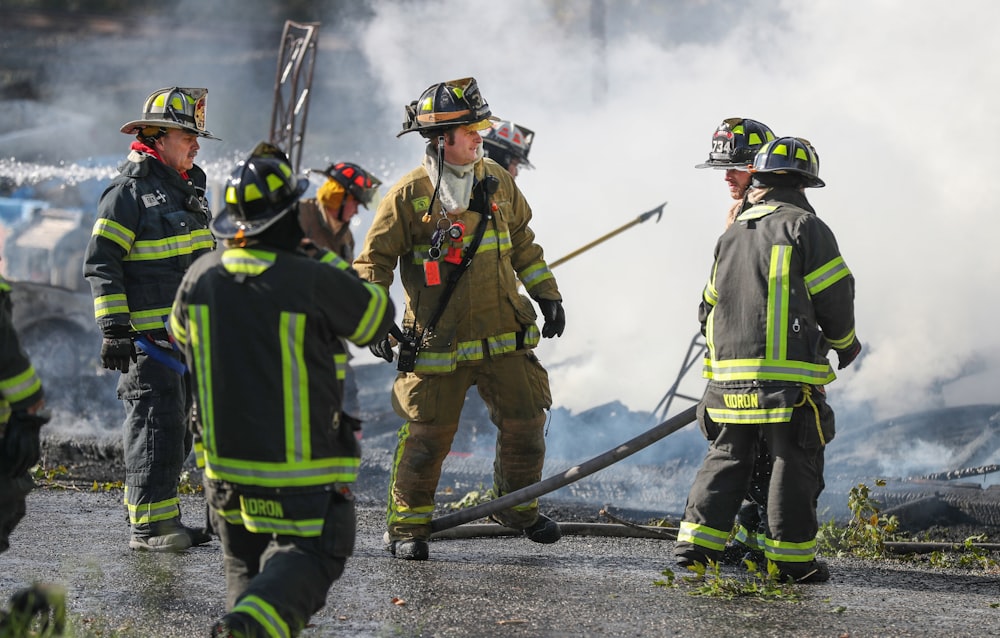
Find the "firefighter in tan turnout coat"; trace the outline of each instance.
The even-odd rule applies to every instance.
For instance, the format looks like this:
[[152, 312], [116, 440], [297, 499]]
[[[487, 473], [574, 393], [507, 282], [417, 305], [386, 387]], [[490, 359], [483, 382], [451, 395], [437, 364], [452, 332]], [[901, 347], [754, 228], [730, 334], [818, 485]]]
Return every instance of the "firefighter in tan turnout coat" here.
[[[545, 319], [541, 337], [561, 336], [565, 323], [559, 290], [530, 227], [531, 210], [506, 168], [484, 158], [479, 131], [490, 125], [490, 111], [472, 77], [432, 85], [408, 108], [401, 135], [415, 130], [429, 140], [422, 165], [401, 178], [383, 198], [354, 267], [362, 278], [389, 288], [397, 265], [407, 300], [401, 331], [395, 332], [400, 347], [392, 400], [395, 411], [403, 420], [393, 464], [388, 503], [388, 548], [397, 558], [426, 560], [436, 486], [457, 428], [467, 389], [475, 384], [498, 430], [494, 478], [494, 492], [500, 496], [540, 480], [545, 450], [543, 429], [546, 409], [552, 404], [547, 373], [532, 352], [540, 338], [532, 300], [518, 292], [518, 280], [539, 306]], [[523, 530], [531, 541], [551, 544], [561, 537], [557, 524], [539, 513], [536, 500], [499, 512], [494, 518], [504, 525]], [[372, 346], [373, 352], [389, 361], [395, 359], [390, 340]]]

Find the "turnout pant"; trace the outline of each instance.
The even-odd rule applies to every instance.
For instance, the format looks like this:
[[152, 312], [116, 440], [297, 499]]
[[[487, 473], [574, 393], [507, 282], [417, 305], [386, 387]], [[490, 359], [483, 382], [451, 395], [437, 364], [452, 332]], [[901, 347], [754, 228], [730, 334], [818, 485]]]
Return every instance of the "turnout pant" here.
[[[7, 468], [0, 468], [0, 554], [9, 548], [9, 537], [26, 513], [26, 497], [34, 487], [34, 481], [26, 472], [18, 476], [12, 477], [7, 476]], [[4, 442], [0, 437], [0, 445]]]
[[[312, 616], [323, 607], [332, 584], [343, 572], [347, 557], [353, 552], [356, 530], [354, 500], [349, 492], [328, 491], [290, 496], [283, 509], [301, 516], [324, 520], [320, 535], [309, 537], [249, 531], [242, 521], [243, 500], [261, 497], [236, 485], [207, 480], [205, 484], [212, 525], [222, 543], [227, 591], [227, 612], [246, 616], [253, 630], [247, 638], [297, 636]], [[282, 495], [266, 494], [267, 499], [282, 501]]]
[[[183, 463], [191, 449], [192, 436], [188, 426], [192, 400], [187, 375], [181, 375], [140, 351], [134, 364], [119, 378], [117, 393], [125, 408], [123, 439], [125, 470], [125, 503], [134, 533], [155, 535], [158, 524], [179, 519], [178, 481]], [[170, 352], [170, 356], [180, 359], [180, 353]]]
[[[541, 479], [545, 450], [544, 433], [545, 409], [552, 405], [547, 373], [530, 350], [484, 360], [471, 365], [463, 365], [447, 375], [427, 375], [419, 373], [399, 373], [393, 387], [393, 405], [398, 415], [407, 420], [399, 431], [390, 479], [387, 520], [390, 540], [425, 539], [429, 537], [435, 495], [443, 462], [450, 450], [468, 389], [474, 384], [488, 408], [491, 420], [498, 428], [494, 466], [494, 491], [499, 496], [534, 483]], [[537, 520], [537, 500], [500, 511], [493, 517], [502, 524], [517, 529], [523, 529]]]
[[675, 555], [692, 558], [718, 560], [733, 527], [733, 523], [752, 478], [761, 433], [772, 457], [772, 471], [767, 499], [767, 529], [764, 551], [767, 558], [778, 563], [803, 563], [815, 559], [815, 539], [818, 529], [816, 509], [819, 496], [825, 486], [823, 475], [825, 445], [834, 437], [834, 414], [820, 392], [806, 393], [802, 403], [794, 408], [790, 422], [755, 425], [743, 424], [724, 424], [711, 445], [690, 491], [675, 550]]

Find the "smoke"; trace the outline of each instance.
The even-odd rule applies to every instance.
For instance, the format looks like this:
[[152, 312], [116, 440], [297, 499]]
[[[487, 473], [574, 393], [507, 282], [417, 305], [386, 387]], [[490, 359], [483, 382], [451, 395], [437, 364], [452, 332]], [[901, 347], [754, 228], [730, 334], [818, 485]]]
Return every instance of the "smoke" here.
[[[1000, 260], [990, 246], [999, 224], [986, 215], [991, 168], [985, 158], [997, 144], [997, 133], [987, 116], [1000, 106], [992, 87], [1000, 71], [992, 64], [1000, 45], [990, 34], [990, 3], [935, 3], [914, 11], [899, 3], [783, 2], [766, 11], [740, 3], [609, 3], [605, 13], [605, 43], [595, 40], [588, 9], [602, 3], [544, 3], [516, 0], [506, 3], [501, 16], [484, 14], [464, 29], [454, 17], [467, 15], [468, 6], [458, 0], [374, 4], [376, 18], [365, 27], [362, 44], [381, 96], [401, 108], [433, 82], [474, 75], [494, 114], [537, 131], [531, 159], [538, 169], [523, 172], [517, 181], [534, 209], [533, 227], [550, 260], [565, 255], [667, 200], [662, 220], [635, 227], [555, 269], [565, 301], [567, 328], [563, 338], [544, 342], [538, 352], [550, 371], [556, 403], [578, 410], [617, 399], [634, 409], [652, 409], [672, 383], [698, 325], [695, 312], [730, 201], [720, 172], [692, 168], [707, 157], [712, 131], [729, 116], [754, 117], [780, 134], [807, 137], [817, 147], [827, 188], [807, 191], [813, 205], [836, 233], [842, 252], [857, 279], [857, 332], [865, 347], [864, 357], [831, 386], [832, 401], [880, 418], [960, 401], [995, 402], [1000, 372], [1000, 337], [991, 325], [998, 299], [991, 284], [1000, 272]], [[413, 140], [399, 141], [411, 159], [400, 168], [416, 165], [420, 152]]]
[[[631, 228], [555, 269], [569, 319], [564, 337], [544, 341], [537, 352], [550, 372], [555, 404], [578, 412], [616, 400], [635, 411], [652, 411], [674, 381], [698, 328], [696, 310], [729, 202], [722, 172], [692, 168], [707, 157], [712, 131], [726, 116], [754, 117], [781, 134], [807, 137], [819, 151], [826, 188], [807, 191], [813, 205], [834, 231], [857, 281], [857, 329], [866, 351], [829, 389], [837, 413], [879, 418], [945, 405], [995, 402], [1000, 373], [1000, 337], [993, 328], [1000, 260], [990, 246], [999, 224], [988, 214], [989, 156], [999, 141], [987, 115], [997, 111], [998, 42], [990, 33], [989, 2], [923, 4], [918, 11], [901, 2], [780, 2], [765, 9], [739, 2], [590, 2], [510, 0], [500, 10], [475, 12], [461, 0], [312, 4], [308, 14], [285, 15], [275, 3], [206, 3], [184, 0], [166, 13], [147, 15], [73, 45], [61, 41], [45, 56], [47, 104], [90, 120], [59, 137], [61, 159], [104, 158], [109, 166], [121, 159], [129, 141], [117, 128], [139, 116], [144, 95], [161, 86], [209, 86], [208, 128], [225, 142], [205, 141], [198, 161], [218, 182], [240, 157], [268, 134], [279, 37], [285, 18], [322, 23], [305, 145], [304, 168], [347, 158], [373, 170], [388, 185], [418, 163], [423, 141], [413, 134], [396, 139], [404, 107], [433, 82], [473, 75], [495, 114], [537, 131], [531, 156], [537, 170], [523, 172], [517, 181], [534, 210], [533, 228], [550, 261], [570, 253], [666, 201], [663, 217]], [[679, 390], [696, 396], [703, 385], [696, 364]], [[355, 229], [360, 243], [373, 214], [369, 210]], [[250, 10], [259, 20], [237, 19]]]

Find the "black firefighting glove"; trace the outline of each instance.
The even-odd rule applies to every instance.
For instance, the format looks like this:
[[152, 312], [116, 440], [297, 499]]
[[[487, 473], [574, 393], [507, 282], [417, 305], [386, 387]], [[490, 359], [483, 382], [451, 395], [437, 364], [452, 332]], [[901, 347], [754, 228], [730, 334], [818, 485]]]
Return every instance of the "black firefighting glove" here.
[[22, 475], [39, 462], [41, 454], [40, 428], [51, 419], [48, 411], [40, 411], [35, 414], [30, 414], [23, 410], [15, 410], [11, 415], [5, 429], [2, 454], [3, 458], [3, 466], [8, 476], [13, 478]]
[[394, 324], [390, 329], [387, 335], [380, 340], [369, 344], [369, 349], [374, 355], [391, 363], [394, 359], [393, 344], [403, 339], [403, 334], [400, 328]]
[[561, 301], [555, 300], [537, 300], [545, 320], [542, 330], [542, 336], [546, 338], [551, 338], [555, 336], [561, 336], [565, 327], [565, 313]]
[[862, 351], [862, 345], [856, 338], [849, 347], [836, 350], [838, 355], [838, 370], [844, 369], [854, 361]]
[[123, 373], [127, 373], [131, 362], [137, 362], [137, 356], [134, 344], [128, 326], [120, 325], [113, 325], [104, 328], [100, 355], [102, 366], [110, 370], [119, 370]]

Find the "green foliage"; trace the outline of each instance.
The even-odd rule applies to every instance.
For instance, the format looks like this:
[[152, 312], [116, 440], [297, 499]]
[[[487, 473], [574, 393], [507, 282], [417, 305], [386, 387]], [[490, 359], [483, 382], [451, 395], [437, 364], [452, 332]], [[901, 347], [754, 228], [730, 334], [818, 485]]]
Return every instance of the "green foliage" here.
[[987, 551], [975, 545], [979, 543], [987, 542], [987, 537], [981, 534], [966, 538], [962, 544], [954, 547], [954, 551], [947, 552], [937, 551], [931, 553], [929, 557], [929, 563], [932, 567], [943, 568], [978, 569], [994, 572], [1000, 571], [1000, 563]]
[[[754, 561], [743, 560], [748, 573], [743, 577], [729, 577], [721, 575], [720, 564], [711, 560], [707, 567], [698, 563], [688, 568], [692, 575], [681, 577], [682, 582], [696, 586], [689, 594], [693, 596], [720, 598], [728, 600], [748, 597], [769, 601], [782, 600], [796, 602], [800, 598], [793, 582], [781, 582], [778, 568], [773, 562], [768, 561], [767, 569], [762, 571]], [[673, 570], [667, 569], [661, 572], [665, 579], [654, 581], [655, 586], [669, 588], [680, 587]]]
[[470, 507], [493, 500], [494, 496], [492, 489], [486, 489], [481, 482], [478, 489], [470, 491], [457, 501], [447, 504], [448, 508], [456, 510]]
[[[824, 553], [841, 556], [847, 554], [865, 558], [885, 558], [885, 543], [894, 539], [899, 523], [896, 516], [882, 516], [880, 503], [871, 497], [868, 485], [861, 483], [851, 489], [847, 503], [853, 516], [845, 527], [838, 527], [833, 520], [821, 526], [817, 538], [817, 547]], [[885, 480], [876, 480], [876, 485], [885, 486]]]

